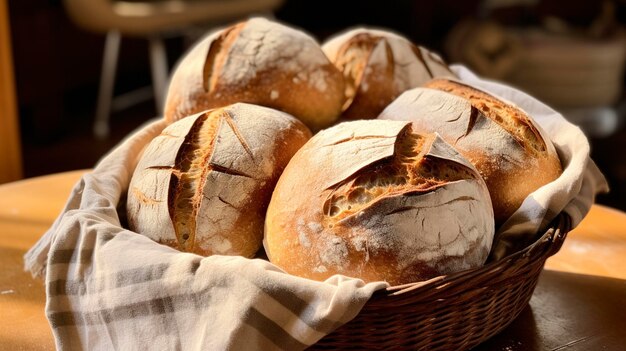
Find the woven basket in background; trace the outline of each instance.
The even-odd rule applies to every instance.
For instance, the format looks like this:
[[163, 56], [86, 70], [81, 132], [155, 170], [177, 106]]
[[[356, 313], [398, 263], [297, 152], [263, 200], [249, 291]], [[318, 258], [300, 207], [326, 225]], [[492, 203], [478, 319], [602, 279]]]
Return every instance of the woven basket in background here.
[[594, 40], [572, 36], [549, 35], [540, 31], [527, 30], [514, 33], [522, 45], [524, 54], [520, 58], [516, 66], [505, 79], [509, 83], [529, 93], [540, 100], [559, 109], [586, 107], [609, 106], [617, 102], [621, 96], [624, 70], [626, 66], [626, 34], [620, 33], [607, 38]]

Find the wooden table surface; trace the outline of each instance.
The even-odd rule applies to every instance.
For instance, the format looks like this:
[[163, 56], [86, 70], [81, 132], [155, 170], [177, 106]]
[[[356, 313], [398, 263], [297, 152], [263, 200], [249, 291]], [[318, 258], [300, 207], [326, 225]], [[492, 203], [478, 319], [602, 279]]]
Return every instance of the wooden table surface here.
[[[544, 273], [529, 307], [507, 330], [478, 348], [482, 350], [540, 350], [545, 349], [590, 350], [594, 347], [608, 347], [603, 349], [612, 350], [611, 345], [622, 342], [626, 345], [624, 333], [614, 334], [595, 333], [593, 337], [585, 337], [568, 346], [573, 340], [563, 340], [560, 335], [581, 333], [579, 319], [589, 317], [588, 323], [602, 323], [604, 319], [622, 312], [626, 306], [626, 213], [595, 204], [581, 225], [570, 233], [560, 252], [547, 261]], [[54, 350], [52, 334], [44, 314], [45, 293], [42, 281], [31, 278], [30, 274], [23, 271], [23, 255], [49, 227], [62, 208], [73, 185], [86, 170], [51, 175], [0, 185], [0, 272], [0, 350]], [[572, 304], [586, 296], [588, 302], [586, 312], [572, 313], [569, 320], [563, 308], [570, 308], [567, 301], [572, 300]], [[613, 311], [604, 312], [594, 311], [593, 308], [608, 309], [614, 305]], [[561, 323], [556, 325], [553, 316]], [[531, 338], [534, 344], [527, 344]]]
[[85, 171], [75, 171], [24, 180], [0, 185], [0, 268], [0, 349], [13, 350], [55, 350], [51, 332], [44, 314], [45, 298], [45, 291], [42, 280], [31, 278], [31, 275], [23, 271], [23, 255], [39, 238], [47, 230], [62, 208], [74, 184]]

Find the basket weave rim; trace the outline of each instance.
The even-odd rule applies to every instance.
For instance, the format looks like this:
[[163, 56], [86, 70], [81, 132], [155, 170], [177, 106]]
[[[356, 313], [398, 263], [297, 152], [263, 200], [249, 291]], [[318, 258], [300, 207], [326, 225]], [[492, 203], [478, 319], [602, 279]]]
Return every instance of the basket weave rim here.
[[476, 279], [493, 283], [511, 278], [511, 272], [505, 275], [500, 274], [518, 260], [526, 260], [529, 264], [538, 260], [544, 260], [558, 252], [571, 227], [571, 218], [566, 213], [559, 213], [546, 230], [537, 235], [537, 239], [525, 248], [496, 261], [490, 262], [480, 267], [466, 270], [447, 275], [438, 276], [428, 280], [389, 287], [385, 289], [377, 291], [368, 302], [368, 304], [386, 300], [401, 297], [406, 294], [418, 295], [427, 291], [439, 291], [460, 287], [464, 282], [472, 281], [472, 285], [478, 285]]
[[376, 292], [364, 306], [356, 317], [313, 345], [313, 349], [381, 349], [445, 351], [470, 349], [500, 332], [516, 318], [530, 301], [546, 259], [558, 251], [571, 227], [571, 217], [561, 212], [545, 231], [539, 231], [530, 245], [502, 259], [488, 263], [481, 267], [431, 279], [427, 281], [396, 286]]

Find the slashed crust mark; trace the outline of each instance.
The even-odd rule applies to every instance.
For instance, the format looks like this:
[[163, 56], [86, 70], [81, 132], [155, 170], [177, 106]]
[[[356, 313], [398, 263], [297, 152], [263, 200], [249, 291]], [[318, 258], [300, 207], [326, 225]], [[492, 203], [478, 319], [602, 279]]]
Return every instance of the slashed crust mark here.
[[[398, 208], [391, 211], [385, 214], [386, 216], [400, 213], [413, 210], [419, 210], [425, 208], [427, 208], [423, 206], [405, 206]], [[445, 206], [455, 202], [462, 201], [477, 201], [479, 200], [471, 196], [460, 196], [462, 197], [455, 198], [451, 200], [444, 203], [438, 204], [435, 207]]]
[[225, 60], [222, 50], [227, 44], [232, 42], [241, 30], [244, 24], [238, 24], [226, 29], [216, 38], [211, 42], [207, 54], [203, 68], [203, 87], [205, 92], [208, 93], [212, 92], [215, 88], [219, 75], [214, 73], [219, 72], [219, 71]]
[[429, 77], [433, 79], [434, 75], [432, 72], [419, 47], [412, 44], [410, 44], [413, 52], [418, 61], [420, 62], [425, 69]]
[[353, 141], [371, 139], [383, 139], [396, 138], [396, 136], [380, 135], [357, 136], [352, 135], [352, 136], [342, 139], [339, 140], [329, 144], [322, 145], [321, 147], [326, 147], [335, 146], [340, 144], [349, 142]]
[[456, 76], [451, 70], [447, 64], [440, 57], [429, 50], [424, 50], [429, 60], [426, 60], [423, 54], [422, 50], [419, 46], [411, 44], [412, 45], [412, 49], [418, 59], [422, 62], [431, 78], [436, 77], [430, 68], [429, 62], [438, 64], [442, 68], [443, 68], [451, 74]]
[[160, 203], [164, 201], [153, 198], [148, 196], [136, 186], [133, 186], [131, 190], [133, 195], [137, 200], [143, 204], [148, 205], [155, 205]]
[[152, 170], [169, 170], [173, 171], [177, 169], [173, 166], [150, 166], [145, 169]]
[[335, 64], [342, 73], [346, 83], [344, 95], [346, 100], [342, 107], [342, 111], [346, 111], [351, 105], [359, 91], [366, 69], [370, 63], [370, 58], [372, 53], [381, 40], [386, 41], [381, 37], [365, 33], [359, 33], [346, 42], [339, 48]]
[[528, 150], [536, 154], [543, 153], [547, 150], [547, 146], [545, 142], [529, 116], [517, 107], [509, 105], [488, 93], [463, 83], [452, 80], [440, 79], [436, 79], [426, 83], [426, 87], [440, 90], [463, 98], [470, 102], [473, 107], [480, 111], [482, 115], [490, 119], [507, 131], [508, 131], [520, 147]]
[[435, 190], [441, 186], [454, 181], [468, 179], [473, 179], [477, 176], [462, 165], [446, 160], [433, 158], [425, 154], [435, 140], [435, 135], [423, 135], [412, 133], [408, 125], [396, 139], [394, 155], [388, 158], [373, 163], [341, 182], [331, 187], [323, 204], [322, 212], [330, 224], [347, 218], [372, 205], [381, 198], [403, 194], [407, 195], [430, 192]]
[[254, 177], [245, 173], [238, 171], [225, 167], [214, 164], [212, 164], [208, 166], [208, 170], [230, 175], [244, 177], [252, 179], [256, 179]]
[[[470, 114], [467, 127], [465, 133], [457, 138], [454, 143], [456, 145], [459, 141], [461, 139], [468, 136], [473, 129], [480, 114], [479, 110], [472, 105], [470, 109]], [[456, 120], [458, 120], [459, 116]]]
[[204, 187], [206, 180], [208, 161], [213, 151], [215, 143], [215, 136], [221, 121], [220, 115], [215, 113], [216, 111], [206, 113], [196, 121], [187, 135], [175, 162], [176, 176], [171, 178], [170, 191], [168, 198], [168, 203], [178, 245], [184, 251], [192, 251], [195, 243], [196, 222], [195, 218], [199, 207], [200, 198], [196, 196]]
[[225, 110], [221, 117], [226, 121], [229, 126], [235, 135], [242, 146], [251, 158], [252, 160], [256, 160], [249, 145], [239, 130], [232, 116], [229, 111]]
[[222, 123], [226, 123], [246, 152], [254, 160], [252, 150], [239, 130], [231, 114], [225, 109], [218, 109], [206, 113], [203, 117], [199, 119], [189, 132], [178, 156], [174, 167], [170, 167], [173, 173], [170, 197], [170, 213], [179, 246], [185, 251], [192, 251], [195, 245], [196, 227], [196, 219], [199, 208], [204, 195], [199, 196], [196, 194], [203, 194], [209, 174], [215, 172], [246, 178], [255, 179], [252, 175], [230, 168], [215, 164], [210, 161], [216, 145], [218, 132]]

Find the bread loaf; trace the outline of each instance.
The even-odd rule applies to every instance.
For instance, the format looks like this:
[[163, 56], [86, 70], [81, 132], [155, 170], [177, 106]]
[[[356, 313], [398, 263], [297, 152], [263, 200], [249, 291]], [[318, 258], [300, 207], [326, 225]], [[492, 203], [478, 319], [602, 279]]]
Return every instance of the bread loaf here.
[[316, 280], [323, 280], [337, 273], [361, 278], [367, 281], [383, 280], [393, 284], [408, 283], [482, 265], [490, 250], [494, 232], [493, 212], [486, 186], [472, 165], [435, 134], [426, 135], [413, 133], [410, 122], [368, 120], [343, 123], [315, 134], [294, 156], [279, 179], [268, 208], [264, 245], [270, 261], [292, 274]]
[[471, 162], [482, 175], [490, 191], [497, 226], [503, 224], [521, 204], [529, 194], [543, 185], [557, 178], [562, 171], [560, 162], [554, 146], [540, 127], [523, 111], [515, 105], [503, 101], [487, 93], [459, 82], [443, 79], [437, 79], [426, 84], [426, 88], [417, 88], [404, 93], [381, 113], [379, 119], [406, 120], [412, 121], [415, 129], [424, 132], [437, 132]]
[[175, 70], [168, 89], [165, 110], [165, 119], [171, 122], [197, 112], [238, 102], [254, 103], [284, 111], [298, 118], [310, 127], [317, 130], [332, 124], [340, 115], [343, 102], [344, 81], [341, 74], [327, 58], [316, 41], [302, 32], [262, 18], [254, 18], [212, 34], [197, 44], [182, 60]]
[[253, 256], [261, 245], [265, 212], [277, 179], [293, 154], [310, 138], [310, 132], [302, 123], [285, 113], [260, 106], [239, 103], [230, 106], [196, 114], [173, 123], [149, 144], [141, 158], [131, 180], [127, 200], [127, 215], [130, 229], [159, 242], [183, 251], [197, 253], [205, 256], [215, 254]]
[[326, 54], [344, 75], [346, 100], [343, 106], [343, 117], [357, 119], [367, 119], [376, 118], [381, 111], [400, 94], [404, 91], [419, 86], [434, 77], [440, 77], [444, 76], [455, 77], [440, 57], [424, 48], [415, 45], [405, 38], [387, 31], [359, 28], [342, 33], [323, 44], [322, 48]]

